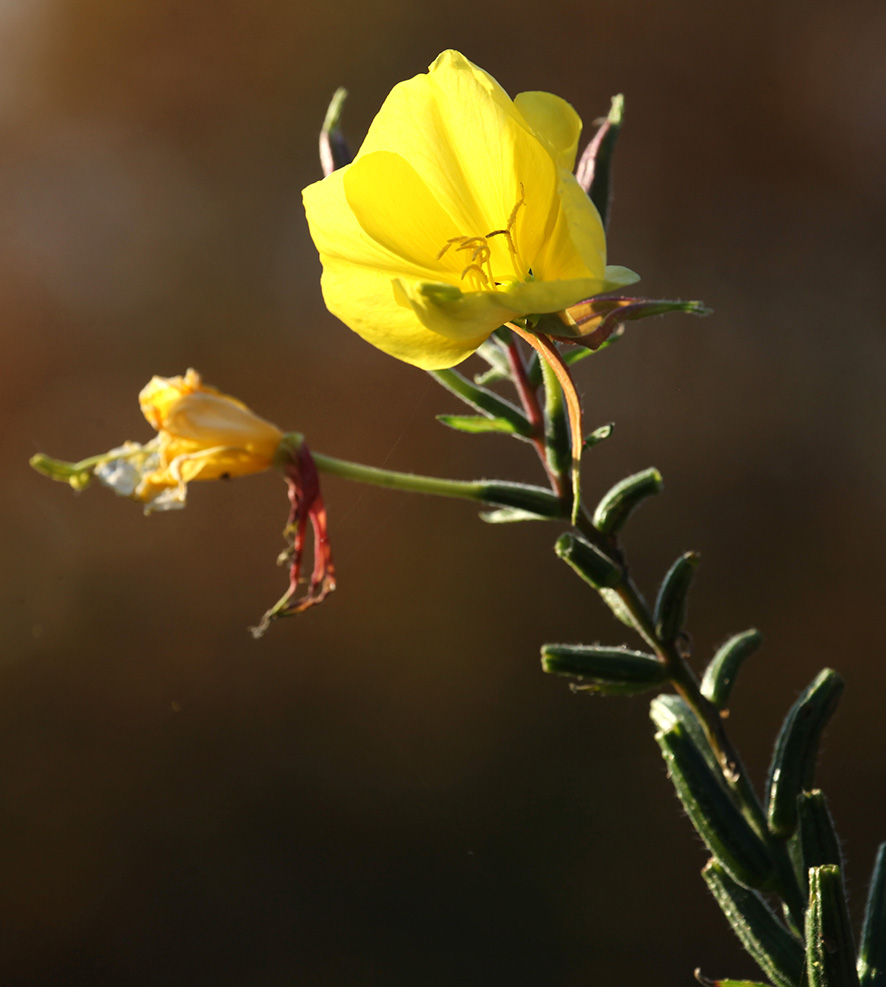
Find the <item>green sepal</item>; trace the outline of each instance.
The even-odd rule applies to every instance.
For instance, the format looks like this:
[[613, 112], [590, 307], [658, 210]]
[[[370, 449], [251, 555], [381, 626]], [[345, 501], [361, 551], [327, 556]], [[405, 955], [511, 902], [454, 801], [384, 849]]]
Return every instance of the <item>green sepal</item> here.
[[761, 895], [735, 882], [719, 861], [711, 860], [701, 872], [710, 890], [743, 946], [775, 987], [798, 987], [803, 973], [804, 953], [801, 944], [782, 923]]
[[796, 831], [798, 822], [797, 799], [801, 792], [812, 788], [819, 742], [823, 729], [834, 711], [843, 689], [843, 680], [834, 670], [824, 669], [798, 698], [789, 711], [778, 736], [769, 770], [766, 789], [767, 820], [771, 832], [782, 839], [788, 838]]
[[572, 343], [596, 352], [623, 330], [624, 323], [675, 312], [704, 316], [712, 313], [701, 301], [687, 301], [639, 298], [624, 296], [600, 295], [575, 304], [564, 313], [547, 314], [538, 317], [536, 330], [547, 334], [561, 342]]
[[656, 468], [649, 468], [624, 479], [611, 488], [604, 496], [596, 507], [593, 517], [594, 526], [604, 534], [612, 535], [621, 530], [631, 513], [648, 497], [659, 492], [662, 487], [662, 476]]
[[592, 432], [585, 436], [583, 444], [583, 449], [588, 449], [592, 448], [601, 442], [609, 438], [613, 433], [615, 428], [614, 423], [609, 423], [599, 427]]
[[809, 868], [809, 904], [806, 914], [806, 970], [810, 987], [859, 987], [854, 946], [840, 867], [833, 865]]
[[329, 104], [319, 139], [319, 153], [321, 165], [324, 176], [328, 176], [334, 171], [350, 163], [353, 159], [353, 155], [342, 133], [340, 126], [340, 120], [345, 101], [348, 95], [346, 90], [340, 87], [335, 92]]
[[503, 507], [494, 510], [481, 512], [479, 516], [484, 522], [492, 524], [515, 523], [529, 521], [549, 520], [549, 517], [530, 511], [518, 508]]
[[616, 142], [622, 125], [624, 109], [624, 98], [622, 93], [612, 97], [609, 112], [583, 153], [576, 169], [576, 178], [596, 206], [605, 230], [607, 224], [611, 197], [612, 175], [612, 164]]
[[858, 971], [860, 987], [884, 987], [886, 983], [886, 843], [882, 843], [878, 849], [870, 883], [858, 953]]
[[700, 561], [700, 554], [688, 551], [678, 558], [668, 571], [661, 585], [654, 608], [654, 619], [656, 631], [659, 640], [668, 643], [674, 642], [683, 629], [685, 623], [689, 590], [697, 567]]
[[543, 670], [548, 673], [578, 678], [577, 688], [612, 695], [636, 695], [664, 685], [667, 680], [667, 672], [663, 663], [653, 656], [621, 647], [615, 647], [556, 644], [546, 644], [541, 649]]
[[762, 635], [754, 628], [731, 637], [719, 648], [705, 670], [700, 687], [701, 693], [718, 708], [723, 709], [727, 706], [734, 682], [740, 668], [744, 661], [759, 648], [762, 642]]
[[723, 774], [714, 771], [682, 723], [674, 723], [669, 729], [657, 731], [655, 738], [661, 749], [672, 781], [687, 814], [713, 856], [728, 872], [735, 881], [748, 888], [768, 889], [774, 875], [774, 864], [766, 846], [744, 817], [721, 779]]
[[568, 532], [561, 535], [555, 544], [555, 553], [562, 559], [584, 580], [596, 589], [616, 587], [622, 580], [623, 575], [621, 567], [601, 551], [580, 537]]
[[504, 419], [512, 424], [514, 432], [522, 436], [530, 436], [533, 431], [532, 425], [519, 409], [493, 392], [470, 381], [455, 370], [447, 369], [428, 372], [440, 384], [463, 401], [490, 417]]
[[512, 421], [500, 417], [469, 416], [441, 414], [435, 416], [437, 421], [455, 430], [472, 434], [491, 433], [520, 434]]

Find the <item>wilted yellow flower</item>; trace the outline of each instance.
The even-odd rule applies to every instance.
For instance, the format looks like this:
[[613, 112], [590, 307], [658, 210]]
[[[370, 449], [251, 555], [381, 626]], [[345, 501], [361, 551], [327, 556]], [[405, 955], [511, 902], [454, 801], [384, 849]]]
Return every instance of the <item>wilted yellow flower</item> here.
[[140, 391], [139, 400], [143, 414], [158, 434], [146, 444], [129, 442], [104, 454], [73, 464], [36, 456], [30, 461], [36, 469], [56, 479], [64, 480], [76, 489], [83, 488], [93, 475], [120, 494], [145, 503], [147, 511], [184, 506], [188, 482], [241, 476], [262, 471], [270, 467], [283, 437], [281, 430], [253, 413], [245, 404], [204, 384], [196, 371], [190, 368], [184, 376], [169, 378], [155, 377]]
[[382, 105], [354, 161], [303, 191], [309, 227], [323, 264], [322, 289], [328, 309], [366, 340], [393, 356], [428, 370], [450, 367], [467, 357], [500, 325], [521, 320], [531, 330], [531, 316], [558, 312], [584, 299], [638, 280], [631, 270], [606, 265], [605, 235], [598, 213], [572, 173], [582, 122], [571, 106], [559, 97], [543, 92], [520, 93], [513, 102], [495, 80], [456, 51], [444, 51], [425, 73], [396, 86]]
[[195, 480], [206, 480], [242, 476], [262, 471], [270, 467], [283, 435], [279, 428], [256, 415], [242, 402], [204, 384], [196, 371], [189, 369], [184, 377], [164, 378], [155, 376], [139, 394], [140, 407], [147, 420], [157, 431], [158, 467], [144, 476], [135, 495], [148, 502], [165, 491], [174, 490], [177, 497], [184, 501], [186, 483]]

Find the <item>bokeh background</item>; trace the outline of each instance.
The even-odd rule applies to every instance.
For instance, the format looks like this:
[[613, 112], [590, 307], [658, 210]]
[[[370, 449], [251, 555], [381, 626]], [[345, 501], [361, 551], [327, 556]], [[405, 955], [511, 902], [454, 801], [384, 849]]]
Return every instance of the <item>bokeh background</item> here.
[[749, 0], [741, 4], [623, 0], [421, 5], [409, 0], [127, 0], [1, 0], [0, 14], [0, 249], [3, 565], [0, 688], [0, 981], [10, 985], [551, 985], [692, 983], [692, 974], [755, 976], [697, 875], [705, 856], [668, 787], [642, 700], [587, 699], [539, 672], [538, 645], [547, 640], [623, 642], [622, 629], [552, 553], [554, 526], [486, 527], [471, 506], [325, 482], [340, 589], [324, 606], [253, 641], [246, 630], [285, 587], [275, 561], [287, 505], [276, 475], [193, 487], [187, 511], [151, 517], [100, 488], [78, 496], [28, 470], [34, 451], [76, 459], [149, 434], [135, 397], [149, 377], [198, 367], [207, 378], [329, 454], [442, 476], [540, 479], [528, 446], [447, 432], [432, 415], [461, 408], [423, 373], [373, 351], [324, 311], [299, 191], [318, 176], [316, 134], [334, 88], [350, 89], [344, 127], [356, 145], [389, 88], [456, 46], [512, 91], [546, 89], [570, 99], [588, 124], [624, 91], [628, 115], [618, 154], [610, 259], [640, 271], [647, 295], [704, 299], [717, 313], [705, 321], [678, 316], [633, 326], [623, 341], [583, 365], [579, 375], [589, 425], [617, 421], [617, 432], [585, 465], [590, 494], [649, 464], [664, 471], [666, 491], [632, 521], [627, 546], [647, 592], [681, 550], [704, 554], [690, 617], [699, 663], [731, 632], [758, 625], [767, 640], [736, 689], [730, 725], [758, 778], [786, 706], [825, 663], [842, 670], [849, 688], [825, 741], [820, 776], [846, 844], [856, 918], [877, 842], [886, 838], [884, 427], [884, 250], [886, 191], [886, 8], [877, 0]]

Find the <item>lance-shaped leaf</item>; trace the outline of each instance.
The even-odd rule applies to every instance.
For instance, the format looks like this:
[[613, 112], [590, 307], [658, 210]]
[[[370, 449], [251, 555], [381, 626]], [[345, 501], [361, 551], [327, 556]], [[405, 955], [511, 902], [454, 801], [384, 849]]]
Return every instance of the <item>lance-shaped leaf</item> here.
[[491, 524], [498, 524], [515, 523], [527, 521], [549, 520], [548, 516], [543, 515], [530, 511], [518, 508], [503, 507], [497, 509], [481, 512], [479, 516], [484, 522]]
[[711, 770], [716, 774], [721, 770], [717, 757], [698, 718], [684, 699], [671, 693], [665, 693], [652, 700], [650, 707], [650, 717], [657, 730], [667, 731], [676, 724], [680, 724], [688, 733], [698, 751], [702, 753]]
[[549, 467], [555, 475], [566, 476], [572, 464], [572, 449], [567, 407], [562, 388], [552, 368], [546, 362], [542, 362], [542, 373], [545, 399], [544, 416], [545, 426], [544, 433], [546, 452]]
[[657, 731], [655, 738], [662, 751], [672, 782], [690, 819], [711, 853], [738, 883], [751, 888], [767, 888], [773, 879], [774, 865], [767, 847], [742, 814], [722, 780], [722, 774], [713, 770], [682, 724], [676, 722], [670, 729]]
[[508, 330], [498, 330], [479, 347], [476, 354], [485, 360], [489, 366], [487, 370], [474, 375], [474, 382], [481, 386], [503, 380], [512, 380], [512, 373], [510, 363], [505, 349], [497, 337], [500, 332], [506, 333]]
[[565, 533], [560, 536], [555, 544], [555, 553], [562, 559], [583, 579], [596, 589], [616, 587], [622, 580], [623, 576], [621, 567], [604, 553], [583, 539], [571, 533]]
[[496, 507], [513, 508], [530, 513], [541, 518], [563, 518], [565, 514], [562, 500], [550, 491], [537, 486], [506, 481], [481, 481], [478, 491], [478, 499]]
[[809, 868], [827, 865], [842, 866], [842, 855], [835, 827], [825, 797], [819, 789], [801, 793], [798, 800], [799, 832], [804, 876], [808, 876]]
[[615, 485], [607, 492], [596, 507], [593, 517], [594, 526], [603, 534], [612, 535], [620, 531], [633, 511], [648, 497], [659, 492], [663, 484], [661, 475], [656, 468], [650, 468], [626, 478]]
[[767, 808], [769, 829], [780, 838], [790, 837], [797, 829], [797, 800], [802, 790], [812, 789], [819, 742], [823, 729], [833, 713], [843, 689], [843, 680], [834, 670], [824, 669], [800, 696], [790, 709], [777, 739], [767, 781]]
[[585, 437], [584, 442], [584, 448], [589, 449], [610, 437], [614, 431], [614, 423], [609, 423], [599, 427]]
[[768, 984], [763, 984], [757, 981], [738, 980], [728, 979], [716, 979], [707, 977], [701, 974], [700, 970], [696, 969], [695, 974], [696, 980], [705, 987], [772, 987]]
[[809, 872], [809, 904], [806, 915], [806, 968], [810, 987], [859, 987], [854, 947], [840, 868], [834, 864], [811, 868]]
[[678, 558], [668, 571], [660, 587], [654, 610], [654, 619], [656, 631], [659, 640], [669, 643], [675, 640], [683, 629], [686, 617], [689, 590], [697, 567], [700, 561], [700, 554], [688, 551]]
[[871, 879], [860, 941], [857, 970], [859, 975], [860, 987], [884, 987], [886, 983], [886, 842], [879, 846]]
[[613, 647], [558, 644], [547, 644], [542, 647], [542, 667], [545, 672], [579, 678], [578, 688], [614, 695], [636, 695], [664, 685], [667, 680], [667, 674], [664, 664], [653, 656], [621, 647]]
[[435, 416], [437, 420], [455, 430], [471, 434], [486, 434], [490, 433], [507, 434], [520, 434], [512, 421], [504, 418], [480, 416], [468, 416], [442, 414]]
[[706, 883], [743, 946], [775, 987], [799, 987], [804, 963], [803, 948], [759, 894], [735, 882], [720, 862], [711, 859], [702, 872]]
[[446, 370], [431, 371], [430, 375], [440, 384], [463, 401], [492, 419], [500, 419], [509, 423], [514, 433], [523, 436], [530, 436], [533, 431], [532, 425], [517, 407], [493, 392], [472, 382], [456, 371], [450, 369]]
[[732, 688], [739, 670], [744, 661], [759, 648], [762, 642], [762, 636], [759, 631], [752, 629], [733, 636], [720, 647], [705, 670], [701, 684], [701, 693], [710, 701], [720, 709], [724, 709], [728, 704]]

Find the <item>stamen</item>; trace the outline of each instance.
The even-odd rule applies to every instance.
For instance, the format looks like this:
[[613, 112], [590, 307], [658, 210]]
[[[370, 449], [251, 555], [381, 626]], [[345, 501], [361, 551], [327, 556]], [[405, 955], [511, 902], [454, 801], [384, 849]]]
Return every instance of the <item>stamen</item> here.
[[459, 236], [448, 239], [436, 256], [436, 260], [441, 260], [448, 250], [455, 245], [455, 251], [470, 251], [470, 262], [459, 276], [462, 280], [470, 275], [471, 282], [479, 290], [494, 288], [505, 282], [495, 279], [491, 267], [491, 250], [487, 241], [494, 236], [502, 236], [506, 238], [515, 278], [505, 278], [506, 281], [514, 280], [521, 281], [526, 277], [527, 270], [522, 264], [514, 241], [513, 232], [518, 212], [525, 202], [524, 186], [520, 182], [520, 197], [510, 214], [506, 228], [492, 231], [484, 236]]

